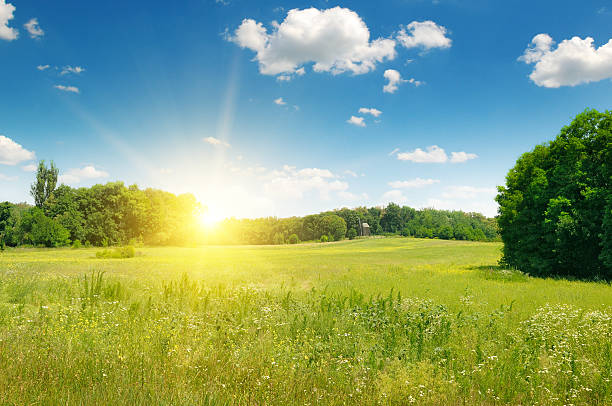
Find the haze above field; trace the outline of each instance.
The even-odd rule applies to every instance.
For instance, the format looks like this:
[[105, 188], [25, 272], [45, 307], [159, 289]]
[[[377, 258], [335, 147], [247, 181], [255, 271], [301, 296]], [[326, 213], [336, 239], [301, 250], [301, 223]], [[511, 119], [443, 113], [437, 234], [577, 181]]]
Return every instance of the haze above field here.
[[0, 201], [32, 201], [28, 193], [37, 159], [54, 160], [61, 169], [61, 181], [74, 187], [115, 180], [195, 195], [215, 218], [304, 215], [343, 206], [376, 205], [391, 201], [411, 206], [478, 211], [490, 216], [496, 214], [495, 189], [520, 154], [555, 136], [561, 127], [586, 108], [609, 109], [612, 91], [612, 9], [602, 1], [566, 2], [404, 1], [370, 2], [197, 0], [170, 4], [157, 1], [144, 3], [20, 2], [16, 0], [0, 0], [0, 57], [2, 61], [0, 91]]

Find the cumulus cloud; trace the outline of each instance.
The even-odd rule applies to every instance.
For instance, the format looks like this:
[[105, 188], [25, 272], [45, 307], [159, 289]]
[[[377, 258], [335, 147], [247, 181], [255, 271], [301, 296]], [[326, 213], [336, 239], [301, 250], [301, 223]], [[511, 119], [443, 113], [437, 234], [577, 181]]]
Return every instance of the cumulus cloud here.
[[407, 80], [402, 79], [400, 73], [396, 70], [391, 69], [387, 69], [382, 76], [389, 82], [383, 87], [383, 91], [387, 93], [395, 93], [397, 90], [399, 85]]
[[44, 36], [44, 30], [41, 29], [38, 22], [37, 18], [33, 18], [28, 21], [28, 22], [24, 24], [24, 26], [30, 35], [31, 38], [35, 39]]
[[49, 69], [50, 67], [50, 65], [46, 64], [48, 65], [38, 65], [37, 68], [39, 71], [43, 71]]
[[411, 161], [417, 163], [444, 163], [449, 159], [444, 149], [441, 148], [436, 145], [432, 145], [423, 150], [421, 148], [417, 148], [413, 151], [409, 152], [399, 153], [397, 155], [397, 159], [405, 161]]
[[412, 180], [400, 181], [395, 181], [389, 182], [389, 186], [395, 189], [400, 189], [421, 188], [430, 185], [435, 184], [441, 182], [438, 180], [429, 178], [427, 179], [423, 179], [418, 177]]
[[14, 17], [14, 12], [16, 8], [11, 4], [6, 2], [5, 0], [0, 0], [0, 39], [10, 41], [15, 40], [18, 36], [18, 30], [14, 28], [9, 27], [9, 23]]
[[35, 154], [33, 151], [29, 151], [22, 147], [22, 146], [6, 136], [0, 135], [0, 164], [9, 165], [16, 165], [20, 163], [25, 161], [29, 161], [35, 159]]
[[332, 194], [337, 194], [347, 191], [349, 186], [347, 182], [338, 180], [336, 175], [326, 169], [312, 168], [296, 169], [296, 167], [286, 165], [280, 170], [271, 171], [264, 176], [265, 180], [263, 187], [265, 192], [273, 195], [287, 198], [302, 199], [307, 192], [317, 192], [322, 199], [329, 199]]
[[35, 164], [30, 164], [22, 166], [22, 170], [26, 172], [35, 172], [37, 169], [37, 165]]
[[62, 174], [58, 177], [58, 182], [66, 184], [77, 184], [85, 180], [90, 180], [104, 178], [108, 177], [110, 175], [106, 172], [101, 170], [96, 169], [94, 166], [89, 165], [82, 168], [74, 168], [67, 171]]
[[382, 113], [383, 112], [375, 108], [369, 108], [361, 107], [358, 112], [361, 114], [369, 114], [375, 117], [379, 117]]
[[444, 149], [439, 147], [436, 145], [432, 145], [423, 150], [417, 147], [414, 151], [401, 153], [397, 153], [397, 157], [399, 160], [410, 161], [417, 163], [444, 163], [448, 161], [452, 163], [463, 163], [467, 161], [478, 157], [476, 154], [463, 152], [451, 152], [450, 159]]
[[446, 190], [442, 195], [443, 198], [448, 199], [473, 199], [482, 197], [487, 196], [493, 198], [497, 193], [496, 188], [492, 187], [484, 187], [462, 186], [449, 186]]
[[274, 100], [274, 102], [275, 104], [280, 105], [286, 105], [286, 103], [282, 97], [280, 97]]
[[385, 192], [382, 197], [382, 204], [386, 204], [391, 202], [399, 204], [404, 204], [408, 202], [408, 199], [401, 190], [396, 189]]
[[80, 93], [80, 91], [77, 87], [73, 86], [55, 85], [54, 87], [59, 90], [66, 92], [76, 93], [76, 94]]
[[451, 39], [446, 36], [448, 30], [443, 26], [439, 25], [432, 21], [429, 20], [421, 22], [414, 21], [406, 26], [401, 28], [396, 37], [400, 44], [407, 48], [414, 48], [419, 47], [428, 50], [434, 48], [450, 48], [452, 43]]
[[230, 144], [224, 141], [214, 137], [210, 136], [209, 137], [203, 138], [203, 141], [211, 145], [225, 147], [230, 147]]
[[261, 23], [251, 19], [244, 19], [240, 25], [228, 39], [243, 48], [247, 48], [257, 53], [255, 59], [259, 65], [260, 73], [268, 75], [280, 75], [303, 74], [303, 64], [312, 63], [314, 72], [330, 72], [334, 74], [349, 72], [356, 74], [366, 73], [374, 69], [377, 63], [394, 59], [396, 55], [394, 39], [380, 38], [371, 41], [368, 27], [358, 14], [347, 8], [336, 7], [331, 9], [321, 10], [315, 8], [290, 10], [285, 18], [280, 24], [274, 23], [270, 33]]
[[463, 163], [467, 161], [472, 159], [476, 159], [479, 155], [472, 153], [467, 153], [462, 151], [460, 152], [451, 152], [451, 156], [450, 161], [452, 163]]
[[1, 173], [0, 174], [0, 180], [3, 181], [13, 181], [19, 179], [16, 176], [12, 176], [12, 177], [5, 175]]
[[568, 40], [564, 40], [555, 47], [553, 38], [547, 34], [543, 33], [535, 36], [523, 54], [518, 59], [528, 64], [534, 64], [533, 72], [528, 76], [538, 86], [550, 88], [557, 88], [563, 86], [572, 86], [612, 78], [612, 39], [598, 48], [595, 47], [593, 38], [589, 37], [582, 39], [576, 36]]
[[73, 73], [75, 74], [79, 74], [85, 71], [85, 68], [78, 66], [73, 67], [71, 66], [66, 66], [64, 67], [63, 67], [60, 73], [60, 75], [64, 75]]
[[356, 126], [362, 127], [366, 127], [366, 125], [364, 121], [364, 118], [362, 117], [351, 116], [350, 119], [347, 120], [347, 123], [352, 124]]

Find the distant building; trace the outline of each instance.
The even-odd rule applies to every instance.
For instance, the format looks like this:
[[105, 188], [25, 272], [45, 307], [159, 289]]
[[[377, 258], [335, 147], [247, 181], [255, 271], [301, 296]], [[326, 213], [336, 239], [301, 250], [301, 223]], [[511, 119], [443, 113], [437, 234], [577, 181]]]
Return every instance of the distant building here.
[[370, 225], [369, 227], [368, 223], [362, 223], [361, 226], [361, 236], [370, 236], [371, 234], [370, 229]]

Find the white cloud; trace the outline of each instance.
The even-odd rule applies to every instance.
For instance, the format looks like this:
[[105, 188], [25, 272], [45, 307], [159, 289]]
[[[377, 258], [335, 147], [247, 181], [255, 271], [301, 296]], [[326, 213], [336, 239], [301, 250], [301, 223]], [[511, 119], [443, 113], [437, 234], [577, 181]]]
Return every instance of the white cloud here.
[[400, 73], [396, 70], [391, 69], [387, 69], [382, 76], [389, 82], [383, 87], [383, 91], [387, 93], [395, 93], [397, 90], [399, 85], [407, 80], [402, 79]]
[[67, 66], [63, 67], [60, 73], [60, 75], [64, 75], [72, 73], [77, 74], [79, 74], [86, 70], [85, 69], [85, 68], [78, 66], [73, 67], [71, 66]]
[[319, 197], [326, 200], [330, 198], [332, 194], [338, 194], [342, 192], [346, 192], [349, 186], [347, 182], [338, 180], [336, 175], [327, 169], [311, 168], [306, 168], [299, 170], [291, 166], [286, 165], [280, 170], [271, 171], [264, 176], [265, 180], [263, 188], [266, 193], [275, 196], [283, 198], [302, 199], [306, 193], [314, 191], [319, 194]]
[[96, 169], [94, 166], [89, 165], [82, 168], [74, 168], [67, 171], [60, 175], [58, 179], [58, 183], [71, 184], [77, 184], [84, 180], [88, 180], [104, 178], [108, 177], [110, 175], [106, 172], [101, 170]]
[[426, 151], [418, 148], [411, 152], [398, 153], [397, 156], [398, 160], [411, 161], [417, 163], [445, 163], [448, 159], [446, 152], [441, 148], [436, 145], [433, 145], [426, 148]]
[[22, 170], [26, 172], [35, 172], [37, 169], [37, 165], [35, 164], [30, 164], [22, 166]]
[[375, 108], [369, 108], [361, 107], [358, 112], [361, 114], [369, 114], [375, 117], [379, 117], [382, 113], [383, 112]]
[[469, 160], [478, 158], [478, 155], [473, 153], [467, 153], [462, 151], [460, 152], [451, 152], [451, 156], [450, 161], [452, 163], [463, 163]]
[[78, 94], [80, 91], [77, 87], [73, 86], [55, 85], [54, 87], [59, 90], [66, 92], [70, 92]]
[[400, 149], [398, 148], [394, 148], [388, 155], [388, 156], [392, 156], [396, 154], [396, 153], [400, 151]]
[[16, 8], [12, 4], [8, 3], [4, 0], [0, 0], [0, 39], [10, 41], [15, 40], [18, 36], [18, 30], [14, 28], [9, 27], [9, 21], [15, 18], [13, 14]]
[[[444, 163], [450, 160], [444, 149], [441, 148], [436, 145], [432, 145], [423, 150], [417, 147], [414, 151], [401, 153], [397, 153], [397, 157], [399, 160], [410, 161], [418, 163]], [[463, 163], [472, 159], [476, 159], [478, 155], [461, 151], [462, 152], [451, 152], [450, 163]], [[390, 155], [392, 155], [398, 151], [394, 150]]]
[[37, 68], [39, 71], [43, 71], [50, 68], [50, 65], [46, 64], [48, 65], [38, 65]]
[[412, 78], [407, 81], [417, 87], [418, 87], [424, 84], [424, 82], [416, 80], [417, 79]]
[[275, 105], [276, 104], [279, 105], [286, 105], [286, 102], [282, 99], [284, 98], [280, 97], [274, 100]]
[[568, 40], [564, 40], [554, 49], [554, 41], [549, 35], [544, 33], [536, 35], [522, 56], [517, 59], [528, 64], [535, 64], [532, 73], [528, 76], [536, 85], [551, 88], [557, 88], [561, 86], [572, 86], [612, 78], [612, 39], [598, 48], [595, 47], [593, 38], [589, 37], [582, 39], [576, 36]]
[[203, 138], [203, 141], [207, 143], [215, 146], [230, 147], [230, 144], [224, 141], [214, 137], [210, 136], [209, 137]]
[[443, 198], [448, 199], [472, 199], [479, 198], [484, 196], [488, 196], [492, 198], [497, 194], [496, 188], [492, 187], [487, 188], [468, 186], [449, 186], [446, 190], [442, 195]]
[[358, 177], [358, 174], [353, 171], [349, 170], [345, 170], [344, 173], [345, 175], [350, 176], [356, 178]]
[[33, 151], [29, 151], [22, 147], [22, 146], [6, 136], [0, 135], [0, 164], [9, 165], [16, 165], [20, 163], [25, 161], [29, 161], [35, 159], [35, 154]]
[[426, 203], [421, 206], [441, 210], [460, 210], [464, 212], [477, 212], [489, 217], [494, 217], [497, 213], [498, 206], [492, 196], [483, 196], [478, 199], [468, 200], [453, 200], [434, 198], [429, 198]]
[[163, 175], [167, 175], [174, 174], [174, 170], [170, 168], [160, 168], [159, 171], [159, 173]]
[[331, 9], [321, 10], [315, 8], [290, 10], [285, 18], [280, 24], [274, 23], [270, 33], [262, 24], [252, 19], [244, 19], [241, 24], [228, 39], [242, 47], [250, 49], [256, 53], [255, 59], [259, 64], [260, 73], [268, 75], [289, 74], [303, 74], [302, 65], [312, 62], [314, 72], [330, 72], [334, 74], [349, 72], [356, 74], [363, 74], [375, 69], [377, 63], [395, 58], [395, 40], [381, 38], [370, 41], [370, 33], [368, 27], [358, 14], [346, 8], [336, 7]]
[[402, 27], [396, 37], [400, 44], [407, 48], [412, 48], [419, 47], [428, 50], [434, 48], [450, 48], [452, 43], [451, 39], [446, 36], [447, 32], [446, 28], [428, 20], [421, 22], [414, 21], [404, 27]]
[[366, 125], [364, 121], [364, 118], [362, 117], [351, 116], [346, 122], [353, 125], [361, 127], [366, 127]]
[[402, 191], [397, 189], [393, 189], [395, 190], [388, 191], [383, 194], [382, 199], [382, 203], [385, 204], [392, 202], [398, 204], [405, 204], [408, 202], [408, 198], [404, 195]]
[[423, 179], [418, 177], [412, 180], [402, 181], [395, 181], [389, 182], [389, 186], [395, 189], [399, 189], [420, 188], [430, 185], [435, 184], [440, 182], [439, 180], [428, 178], [430, 179]]
[[0, 180], [5, 181], [13, 181], [18, 179], [18, 177], [14, 176], [11, 177], [0, 173]]
[[28, 22], [24, 24], [24, 26], [30, 35], [31, 38], [35, 39], [44, 36], [44, 30], [41, 29], [38, 22], [37, 18], [33, 18], [28, 21]]

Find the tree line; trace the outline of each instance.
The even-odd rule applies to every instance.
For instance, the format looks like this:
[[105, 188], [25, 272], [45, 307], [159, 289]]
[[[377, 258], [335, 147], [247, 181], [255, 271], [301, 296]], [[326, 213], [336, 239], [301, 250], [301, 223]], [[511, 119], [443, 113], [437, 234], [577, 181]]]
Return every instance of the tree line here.
[[212, 232], [205, 232], [200, 226], [199, 217], [203, 209], [192, 194], [177, 195], [156, 189], [140, 189], [135, 185], [127, 186], [120, 182], [111, 182], [90, 187], [73, 188], [66, 185], [57, 186], [59, 172], [52, 162], [49, 168], [41, 160], [31, 192], [36, 205], [5, 202], [0, 204], [0, 245], [53, 247], [75, 245], [107, 246], [134, 243], [149, 245], [184, 245], [204, 243], [221, 244], [282, 244], [303, 241], [335, 241], [360, 236], [360, 224], [367, 223], [373, 235], [393, 234], [426, 238], [489, 241], [499, 239], [495, 220], [476, 213], [427, 209], [417, 210], [391, 203], [385, 207], [360, 207], [352, 209], [344, 208], [313, 215], [287, 218], [226, 219]]
[[228, 219], [222, 222], [215, 233], [208, 235], [208, 241], [225, 244], [273, 244], [294, 243], [300, 241], [337, 241], [347, 238], [351, 239], [360, 235], [360, 224], [368, 223], [372, 235], [398, 235], [415, 237], [479, 241], [494, 241], [499, 239], [495, 218], [488, 218], [478, 213], [468, 213], [457, 211], [426, 209], [417, 210], [409, 207], [391, 203], [384, 207], [358, 207], [353, 209], [345, 208], [302, 217], [280, 218], [271, 217], [256, 219]]

